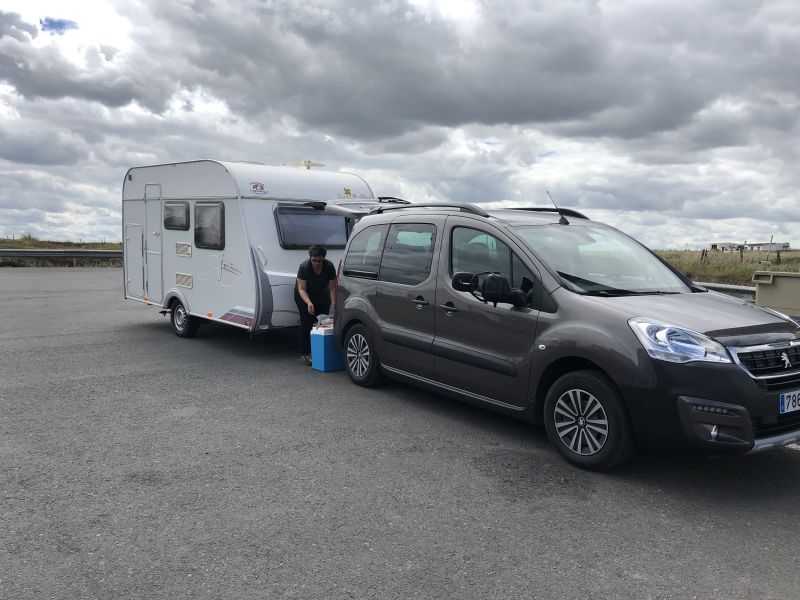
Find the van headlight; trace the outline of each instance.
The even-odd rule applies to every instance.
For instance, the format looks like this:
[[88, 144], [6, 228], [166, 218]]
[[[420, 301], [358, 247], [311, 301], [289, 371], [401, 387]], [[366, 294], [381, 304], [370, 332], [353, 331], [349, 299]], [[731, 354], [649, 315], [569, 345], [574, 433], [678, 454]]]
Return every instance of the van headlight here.
[[645, 349], [652, 358], [679, 363], [698, 361], [721, 363], [732, 363], [731, 359], [727, 351], [722, 345], [701, 333], [662, 323], [647, 318], [635, 317], [627, 321]]

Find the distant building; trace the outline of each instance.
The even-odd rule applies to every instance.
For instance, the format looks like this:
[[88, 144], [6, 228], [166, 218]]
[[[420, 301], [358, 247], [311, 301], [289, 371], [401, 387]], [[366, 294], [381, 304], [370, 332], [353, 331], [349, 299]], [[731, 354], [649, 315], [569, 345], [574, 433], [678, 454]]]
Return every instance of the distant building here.
[[737, 251], [743, 248], [746, 251], [772, 252], [779, 251], [790, 251], [790, 242], [776, 242], [750, 243], [722, 242], [710, 242], [708, 245], [708, 251], [715, 251], [730, 252]]
[[708, 250], [713, 251], [723, 251], [721, 252], [729, 251], [733, 251], [737, 249], [740, 244], [733, 242], [713, 242], [709, 243]]
[[750, 251], [758, 251], [762, 252], [773, 251], [790, 251], [790, 242], [764, 242], [762, 243], [749, 243], [745, 244], [745, 250]]

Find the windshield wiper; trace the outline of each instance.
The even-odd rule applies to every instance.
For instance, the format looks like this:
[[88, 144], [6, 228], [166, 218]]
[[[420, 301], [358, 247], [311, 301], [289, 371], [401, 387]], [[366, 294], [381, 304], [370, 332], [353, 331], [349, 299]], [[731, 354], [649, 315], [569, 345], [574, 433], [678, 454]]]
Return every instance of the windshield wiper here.
[[[559, 271], [556, 271], [560, 276], [569, 282], [582, 288], [580, 292], [589, 295], [613, 297], [612, 296], [662, 295], [677, 294], [681, 292], [656, 290], [647, 291], [641, 290], [631, 290], [611, 287], [574, 275]], [[587, 289], [592, 287], [596, 289]]]
[[589, 295], [612, 296], [633, 296], [656, 295], [667, 295], [678, 294], [681, 292], [665, 291], [658, 290], [648, 291], [628, 290], [624, 289], [608, 288], [610, 289], [592, 290], [585, 292]]

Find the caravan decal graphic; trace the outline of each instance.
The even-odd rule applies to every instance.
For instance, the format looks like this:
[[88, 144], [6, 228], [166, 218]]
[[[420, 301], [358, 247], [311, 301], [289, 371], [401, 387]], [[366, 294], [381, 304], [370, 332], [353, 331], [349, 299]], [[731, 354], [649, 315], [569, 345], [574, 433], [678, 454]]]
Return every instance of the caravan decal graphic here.
[[252, 182], [249, 184], [251, 193], [257, 195], [264, 195], [268, 193], [268, 190], [264, 184], [260, 182]]
[[244, 307], [237, 306], [232, 308], [220, 317], [220, 319], [249, 327], [252, 323], [254, 316], [254, 312]]

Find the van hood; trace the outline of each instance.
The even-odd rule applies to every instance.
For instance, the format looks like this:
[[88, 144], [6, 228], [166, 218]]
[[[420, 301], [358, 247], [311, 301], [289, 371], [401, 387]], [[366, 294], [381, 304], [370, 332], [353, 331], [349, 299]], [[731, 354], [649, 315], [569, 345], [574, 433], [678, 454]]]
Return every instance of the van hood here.
[[800, 338], [800, 326], [780, 316], [749, 301], [714, 292], [614, 297], [607, 298], [582, 296], [584, 298], [627, 317], [644, 317], [666, 324], [693, 330], [707, 335], [727, 346], [744, 346], [788, 341]]

